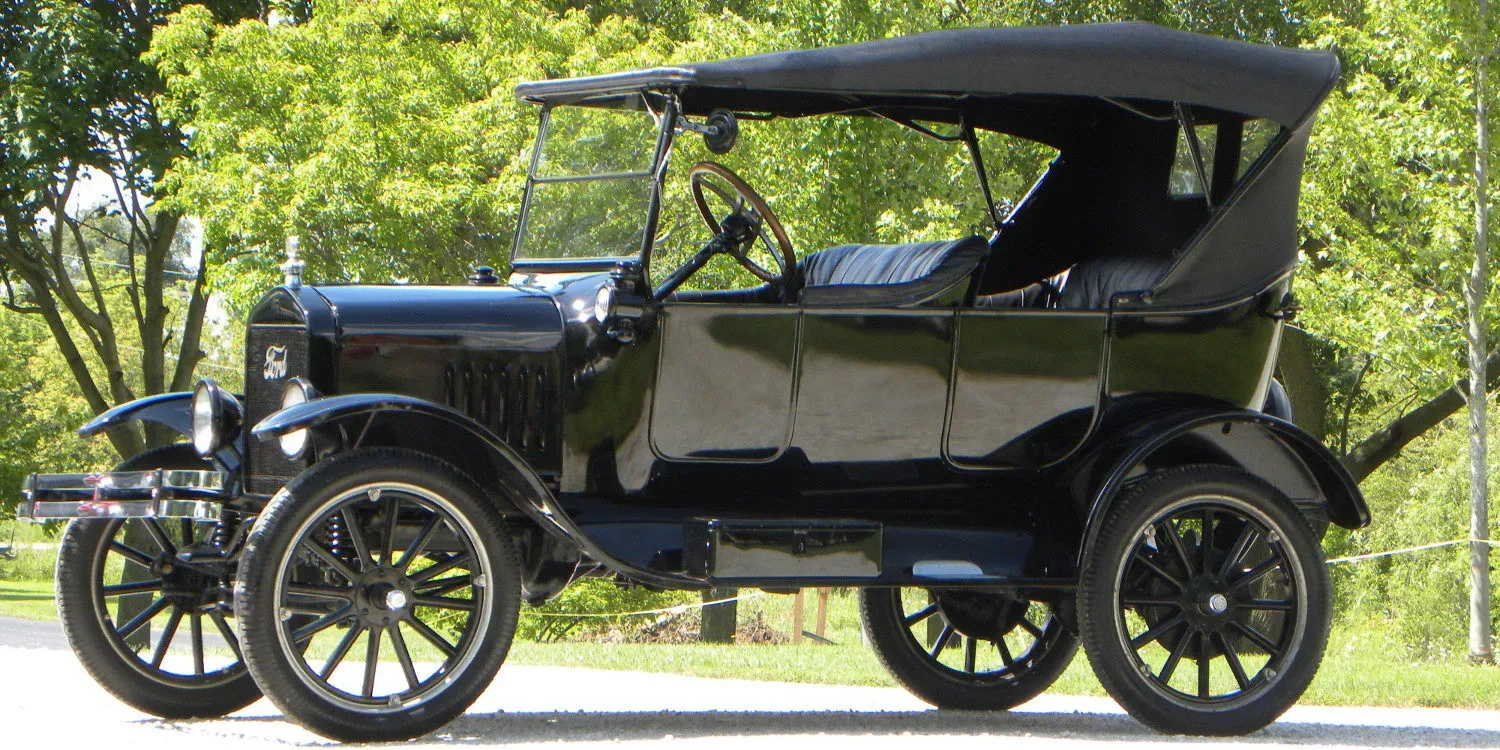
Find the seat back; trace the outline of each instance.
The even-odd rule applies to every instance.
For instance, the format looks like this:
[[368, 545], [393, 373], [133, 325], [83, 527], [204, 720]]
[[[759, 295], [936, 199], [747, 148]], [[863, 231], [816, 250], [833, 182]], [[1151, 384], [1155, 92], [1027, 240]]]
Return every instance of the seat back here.
[[896, 245], [845, 245], [816, 252], [799, 262], [798, 271], [802, 284], [800, 300], [805, 305], [829, 307], [891, 307], [910, 306], [942, 300], [956, 289], [958, 302], [967, 288], [967, 280], [988, 254], [988, 245], [982, 237], [972, 236], [960, 240]]
[[1059, 298], [1058, 306], [1063, 309], [1086, 309], [1101, 310], [1108, 309], [1113, 298], [1121, 293], [1147, 291], [1154, 287], [1166, 274], [1174, 260], [1169, 257], [1097, 259], [1080, 263], [1071, 270]]

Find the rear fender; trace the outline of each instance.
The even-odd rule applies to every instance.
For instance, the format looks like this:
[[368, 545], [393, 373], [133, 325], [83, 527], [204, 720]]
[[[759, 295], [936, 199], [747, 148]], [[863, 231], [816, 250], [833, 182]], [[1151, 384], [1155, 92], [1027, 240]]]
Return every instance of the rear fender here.
[[1290, 422], [1259, 412], [1234, 409], [1201, 409], [1157, 415], [1134, 423], [1091, 453], [1076, 472], [1072, 493], [1084, 516], [1083, 542], [1079, 549], [1079, 570], [1092, 552], [1104, 518], [1118, 495], [1130, 481], [1153, 472], [1189, 464], [1217, 464], [1241, 468], [1269, 482], [1306, 512], [1325, 515], [1329, 521], [1345, 528], [1362, 528], [1370, 522], [1370, 513], [1355, 480], [1324, 445]]
[[[396, 394], [351, 394], [318, 399], [274, 412], [252, 429], [255, 439], [270, 440], [295, 429], [312, 429], [320, 457], [357, 447], [388, 446], [409, 448], [450, 462], [472, 477], [493, 499], [524, 514], [545, 532], [609, 567], [643, 581], [680, 586], [682, 582], [630, 566], [609, 555], [588, 540], [560, 506], [548, 485], [523, 457], [483, 425], [459, 411], [418, 398]], [[536, 539], [526, 543], [534, 548], [553, 548]]]

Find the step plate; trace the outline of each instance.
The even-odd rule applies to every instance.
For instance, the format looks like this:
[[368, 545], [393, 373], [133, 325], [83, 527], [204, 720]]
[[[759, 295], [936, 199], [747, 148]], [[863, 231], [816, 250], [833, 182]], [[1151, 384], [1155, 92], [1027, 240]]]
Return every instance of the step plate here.
[[734, 520], [694, 518], [685, 527], [684, 567], [690, 575], [711, 579], [844, 578], [861, 579], [878, 577], [882, 572], [883, 528], [880, 524], [860, 521]]

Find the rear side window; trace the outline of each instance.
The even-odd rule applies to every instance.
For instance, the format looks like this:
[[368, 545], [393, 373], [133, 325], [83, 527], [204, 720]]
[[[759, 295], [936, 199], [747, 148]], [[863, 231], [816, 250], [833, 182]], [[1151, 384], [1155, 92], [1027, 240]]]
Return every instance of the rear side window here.
[[1168, 191], [1173, 198], [1202, 197], [1212, 189], [1216, 201], [1228, 194], [1232, 184], [1244, 176], [1261, 158], [1281, 131], [1280, 126], [1264, 117], [1243, 122], [1197, 124], [1191, 130], [1196, 137], [1203, 168], [1201, 177], [1193, 159], [1188, 131], [1180, 129], [1174, 162], [1169, 178]]
[[1196, 136], [1204, 171], [1201, 178], [1192, 156], [1189, 133], [1185, 130], [1180, 130], [1174, 162], [1169, 182], [1169, 194], [1173, 197], [1203, 196], [1209, 189], [1202, 177], [1210, 177], [1212, 173], [1217, 142], [1218, 126], [1208, 124], [1195, 126], [1192, 134]]

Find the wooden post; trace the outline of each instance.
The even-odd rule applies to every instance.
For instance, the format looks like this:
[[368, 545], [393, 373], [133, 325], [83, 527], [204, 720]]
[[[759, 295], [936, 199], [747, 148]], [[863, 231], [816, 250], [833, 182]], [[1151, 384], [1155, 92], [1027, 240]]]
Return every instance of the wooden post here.
[[821, 638], [826, 637], [825, 629], [827, 612], [829, 601], [830, 589], [826, 588], [817, 588], [818, 599], [815, 628], [814, 632]]
[[792, 638], [792, 643], [801, 643], [804, 624], [804, 593], [802, 589], [798, 589], [794, 596]]
[[[733, 644], [737, 622], [737, 602], [704, 607], [701, 611], [700, 641], [707, 643]], [[729, 588], [713, 588], [703, 593], [703, 602], [710, 602], [737, 597], [737, 589]]]

